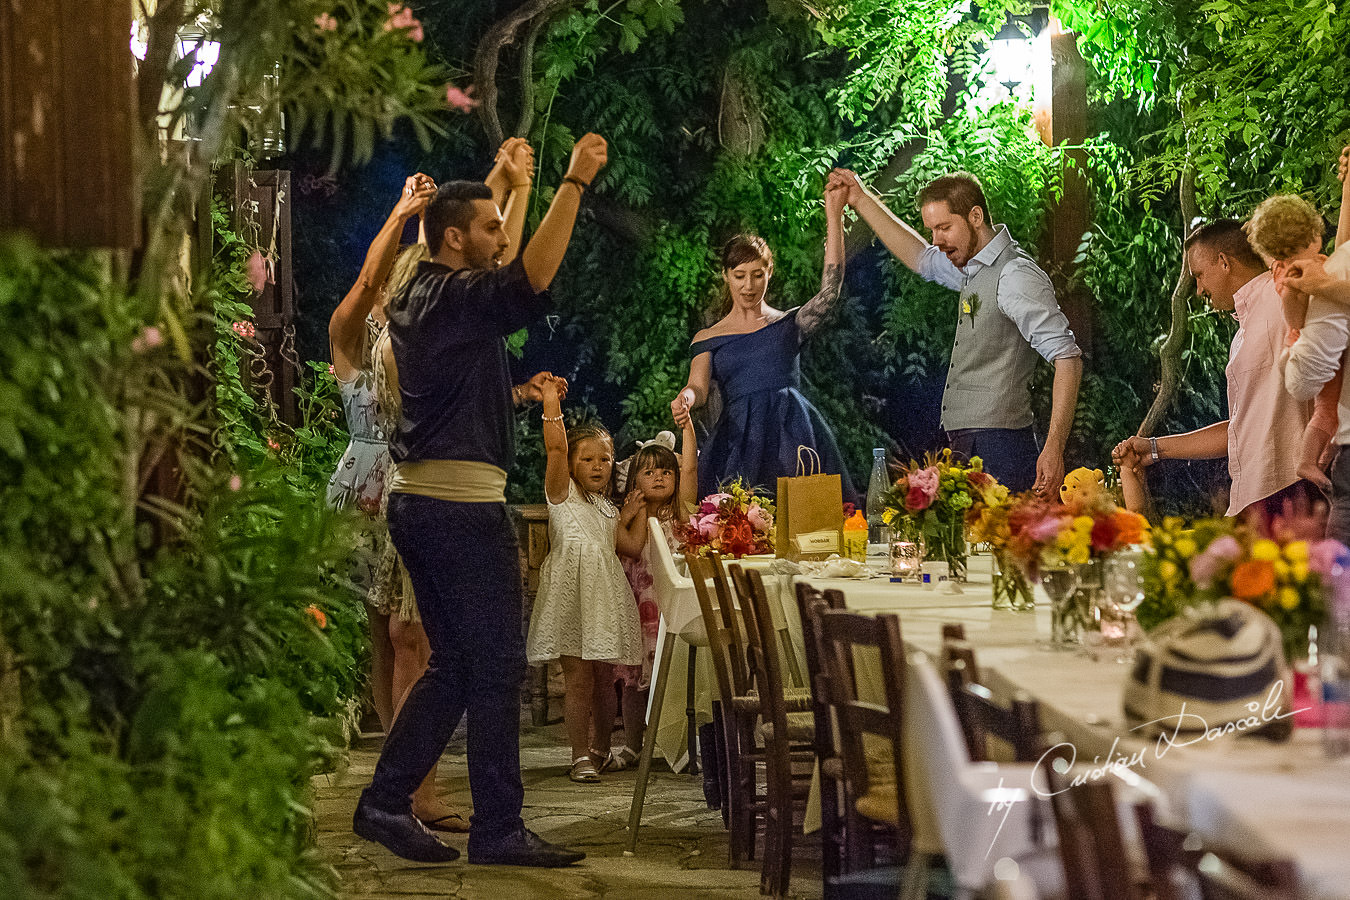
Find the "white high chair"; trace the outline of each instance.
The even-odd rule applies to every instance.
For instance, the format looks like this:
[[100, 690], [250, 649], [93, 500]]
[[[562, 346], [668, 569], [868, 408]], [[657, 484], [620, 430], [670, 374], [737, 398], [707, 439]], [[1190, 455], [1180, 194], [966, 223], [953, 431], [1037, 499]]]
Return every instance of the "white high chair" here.
[[[1033, 812], [1038, 799], [1032, 791], [1034, 763], [972, 762], [948, 691], [929, 657], [917, 652], [911, 656], [906, 684], [904, 743], [910, 777], [906, 789], [916, 834], [913, 869], [906, 881], [910, 898], [926, 896], [927, 872], [934, 844], [940, 845], [955, 883], [955, 897], [968, 900], [1002, 881], [1019, 883], [1014, 896], [1026, 896], [1028, 876], [1040, 896], [1063, 895], [1063, 877], [1056, 848], [1053, 815], [1047, 805]], [[1042, 837], [1038, 843], [1034, 838], [1033, 818], [1038, 816]]]
[[655, 744], [655, 725], [659, 723], [677, 639], [688, 647], [687, 691], [687, 748], [690, 774], [696, 773], [697, 735], [695, 695], [696, 656], [698, 647], [707, 647], [708, 640], [693, 582], [679, 572], [658, 520], [653, 517], [648, 521], [648, 539], [643, 553], [654, 582], [657, 605], [661, 613], [656, 665], [648, 701], [647, 722], [628, 823], [629, 836], [625, 853], [635, 852]]

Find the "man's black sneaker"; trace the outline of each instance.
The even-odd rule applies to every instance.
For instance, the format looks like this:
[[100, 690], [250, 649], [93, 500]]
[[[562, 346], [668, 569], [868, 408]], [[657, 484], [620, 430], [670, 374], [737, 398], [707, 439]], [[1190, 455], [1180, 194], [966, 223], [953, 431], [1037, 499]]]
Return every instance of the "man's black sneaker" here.
[[469, 849], [468, 862], [472, 864], [544, 867], [564, 867], [584, 859], [586, 854], [549, 843], [528, 829], [522, 829], [486, 847], [475, 846], [471, 840]]
[[361, 802], [356, 809], [353, 822], [353, 830], [358, 836], [382, 845], [399, 857], [413, 861], [428, 863], [447, 863], [458, 859], [460, 855], [458, 850], [442, 843], [410, 812], [399, 814], [384, 812]]

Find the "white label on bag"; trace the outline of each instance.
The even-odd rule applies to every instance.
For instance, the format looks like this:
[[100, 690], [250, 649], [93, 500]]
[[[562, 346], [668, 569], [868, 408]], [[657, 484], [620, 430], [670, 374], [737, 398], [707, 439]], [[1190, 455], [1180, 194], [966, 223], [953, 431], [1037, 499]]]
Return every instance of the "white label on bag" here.
[[792, 539], [800, 553], [839, 552], [839, 532], [831, 530], [800, 534]]

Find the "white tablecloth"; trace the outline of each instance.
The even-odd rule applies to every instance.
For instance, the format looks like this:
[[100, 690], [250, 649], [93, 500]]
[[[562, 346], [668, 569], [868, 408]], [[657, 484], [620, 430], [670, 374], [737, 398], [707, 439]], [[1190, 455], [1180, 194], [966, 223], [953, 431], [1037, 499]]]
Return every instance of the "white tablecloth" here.
[[1322, 754], [1319, 731], [1298, 729], [1290, 742], [1277, 745], [1259, 738], [1226, 738], [1173, 748], [1132, 737], [1121, 713], [1121, 696], [1128, 667], [1114, 662], [1115, 653], [1104, 653], [1100, 662], [1080, 653], [1056, 651], [1036, 642], [1049, 636], [1048, 604], [1041, 593], [1035, 613], [1016, 613], [992, 610], [987, 594], [980, 603], [942, 607], [917, 605], [911, 590], [886, 592], [862, 587], [845, 591], [850, 609], [898, 612], [906, 644], [936, 655], [943, 622], [962, 622], [977, 651], [981, 674], [994, 692], [1005, 697], [1019, 689], [1040, 701], [1044, 727], [1064, 734], [1077, 750], [1079, 764], [1138, 756], [1129, 768], [1161, 789], [1178, 821], [1208, 841], [1294, 859], [1307, 896], [1319, 900], [1350, 900], [1350, 758], [1328, 759]]

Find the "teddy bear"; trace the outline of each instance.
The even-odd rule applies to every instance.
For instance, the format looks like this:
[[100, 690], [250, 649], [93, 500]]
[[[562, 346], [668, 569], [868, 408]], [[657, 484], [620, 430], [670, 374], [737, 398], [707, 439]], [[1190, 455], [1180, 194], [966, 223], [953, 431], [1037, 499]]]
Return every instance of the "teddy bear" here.
[[1105, 479], [1102, 470], [1080, 467], [1067, 474], [1060, 488], [1060, 499], [1063, 504], [1082, 508], [1090, 505], [1105, 494]]

